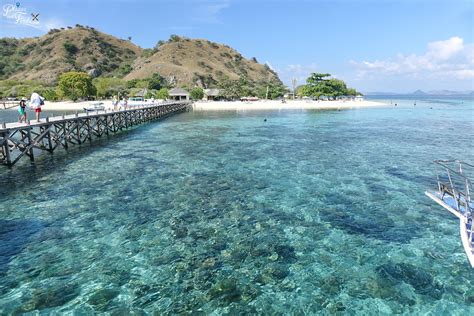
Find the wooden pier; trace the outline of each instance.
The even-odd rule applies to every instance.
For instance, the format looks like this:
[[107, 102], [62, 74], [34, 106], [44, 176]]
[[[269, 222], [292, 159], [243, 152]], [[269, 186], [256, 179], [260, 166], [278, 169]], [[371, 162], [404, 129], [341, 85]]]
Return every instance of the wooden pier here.
[[78, 113], [71, 115], [41, 119], [40, 122], [0, 124], [0, 165], [12, 166], [20, 160], [26, 157], [33, 161], [36, 155], [43, 151], [53, 153], [55, 149], [60, 148], [68, 149], [69, 146], [78, 145], [106, 135], [114, 134], [139, 124], [159, 119], [175, 113], [179, 113], [187, 110], [191, 102], [167, 102], [156, 104], [147, 104], [134, 106], [130, 109], [117, 111], [101, 111], [89, 113]]

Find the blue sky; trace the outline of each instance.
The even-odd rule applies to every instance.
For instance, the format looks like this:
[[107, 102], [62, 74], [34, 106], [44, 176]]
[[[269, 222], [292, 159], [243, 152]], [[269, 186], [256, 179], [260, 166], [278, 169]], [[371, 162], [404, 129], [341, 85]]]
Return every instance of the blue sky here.
[[[430, 90], [444, 89], [463, 90], [474, 90], [474, 2], [461, 0], [410, 0], [345, 0], [322, 1], [258, 0], [96, 0], [83, 1], [63, 0], [0, 0], [3, 11], [0, 20], [0, 37], [27, 37], [43, 35], [50, 28], [80, 24], [87, 25], [121, 38], [131, 36], [133, 42], [145, 48], [153, 47], [158, 40], [166, 40], [172, 33], [193, 38], [204, 38], [231, 46], [248, 58], [255, 57], [261, 62], [265, 62], [278, 72], [282, 80], [287, 84], [295, 77], [301, 85], [310, 72], [326, 72], [346, 81], [350, 85], [364, 92], [372, 91], [409, 92], [417, 89]], [[30, 13], [39, 13], [39, 24], [17, 23], [13, 19], [5, 17], [5, 6], [16, 5], [17, 1], [28, 18]]]

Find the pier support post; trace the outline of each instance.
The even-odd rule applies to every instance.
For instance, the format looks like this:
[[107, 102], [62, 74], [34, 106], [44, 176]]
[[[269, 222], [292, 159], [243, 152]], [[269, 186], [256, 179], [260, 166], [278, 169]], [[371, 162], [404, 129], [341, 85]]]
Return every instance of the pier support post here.
[[28, 156], [29, 156], [31, 161], [34, 161], [34, 157], [33, 146], [34, 144], [31, 135], [31, 129], [29, 129], [27, 131], [28, 145], [27, 149], [28, 151]]
[[11, 166], [12, 164], [10, 148], [9, 143], [9, 133], [10, 132], [6, 131], [5, 132], [1, 134], [3, 141], [1, 145], [4, 156], [4, 162], [7, 166]]

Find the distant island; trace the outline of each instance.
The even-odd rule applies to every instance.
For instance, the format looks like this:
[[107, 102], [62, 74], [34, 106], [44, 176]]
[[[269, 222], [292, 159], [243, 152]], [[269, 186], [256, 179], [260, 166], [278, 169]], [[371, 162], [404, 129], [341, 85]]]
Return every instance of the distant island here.
[[377, 91], [379, 92], [369, 92], [363, 93], [366, 95], [394, 95], [415, 96], [474, 96], [474, 91], [464, 91], [442, 90], [433, 90], [427, 91], [417, 90], [413, 92], [404, 93], [384, 92]]

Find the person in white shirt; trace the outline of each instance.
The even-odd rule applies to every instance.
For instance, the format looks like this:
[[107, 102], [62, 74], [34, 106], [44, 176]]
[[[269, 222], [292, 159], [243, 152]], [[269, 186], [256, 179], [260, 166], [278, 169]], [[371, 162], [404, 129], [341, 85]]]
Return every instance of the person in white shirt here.
[[35, 110], [36, 118], [37, 122], [40, 122], [40, 120], [41, 106], [44, 105], [44, 98], [39, 95], [39, 94], [35, 92], [33, 93], [32, 94], [30, 100], [30, 107]]

